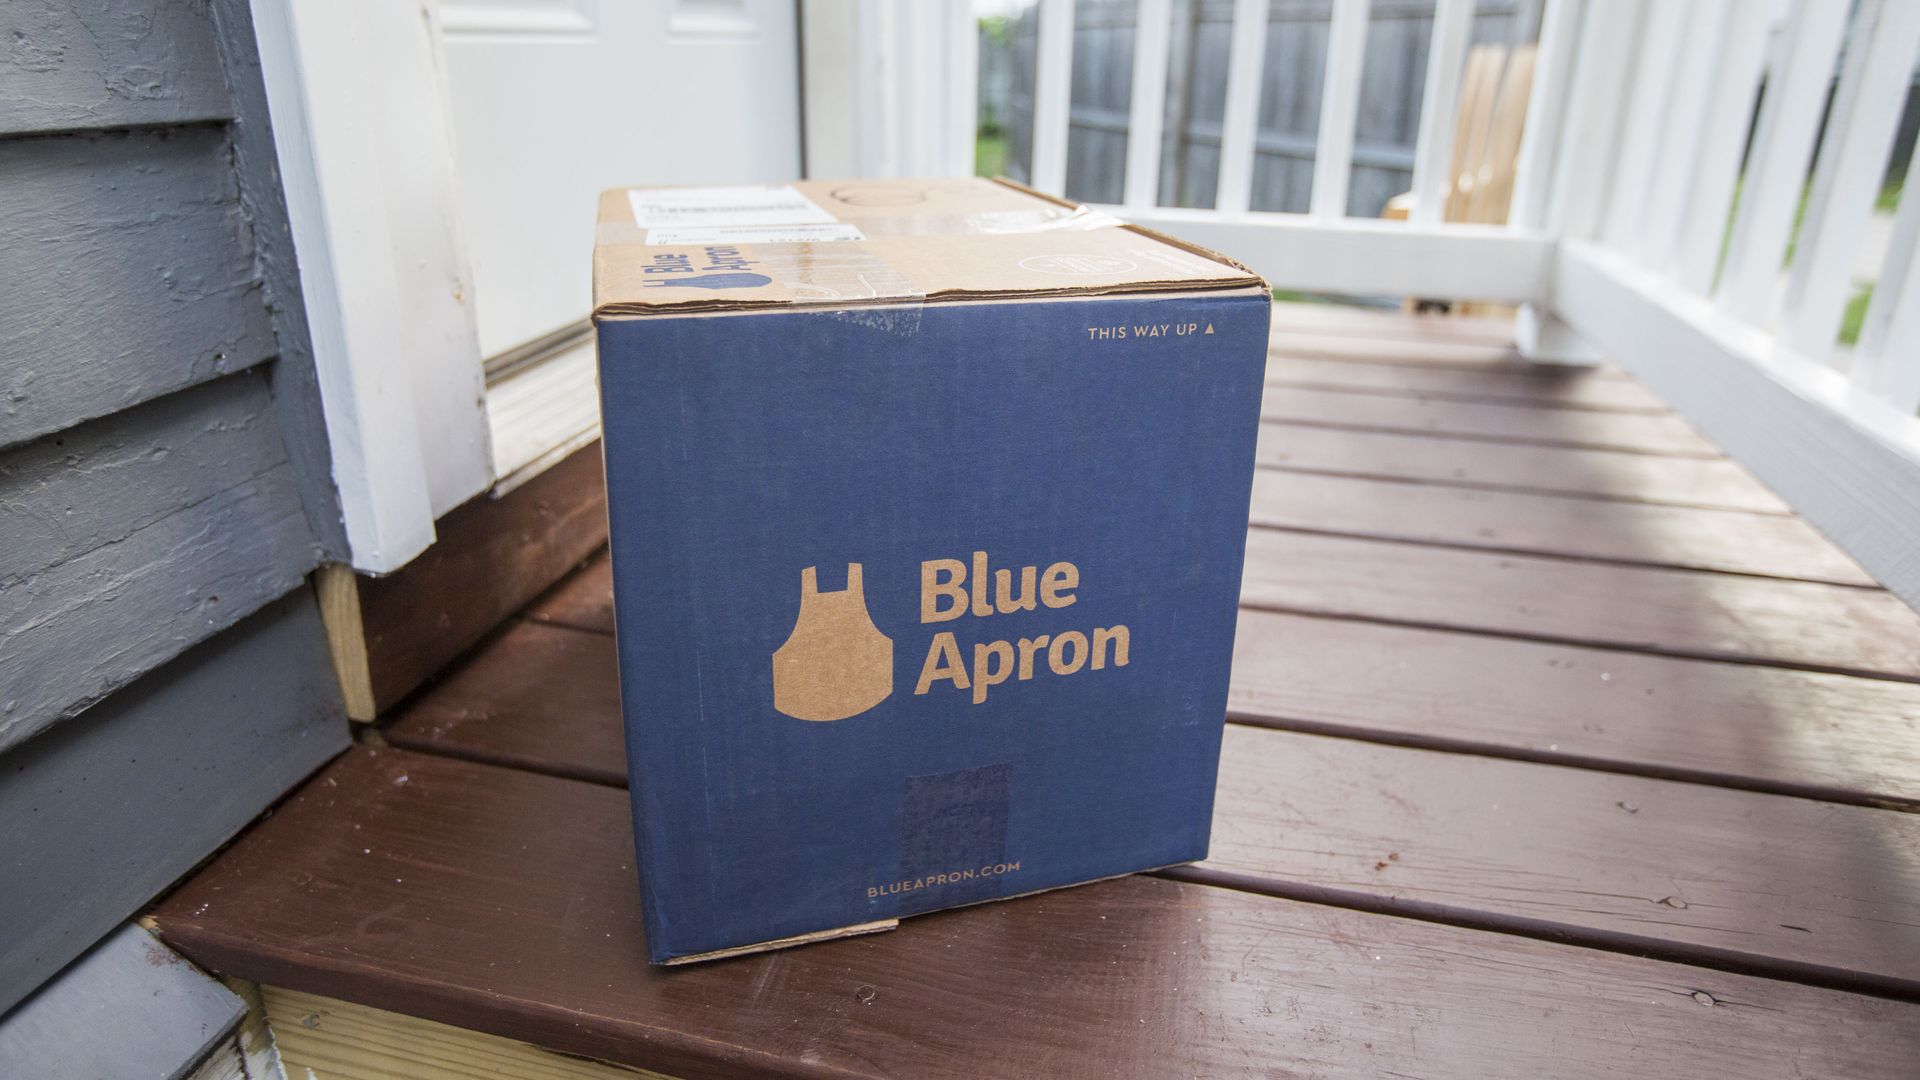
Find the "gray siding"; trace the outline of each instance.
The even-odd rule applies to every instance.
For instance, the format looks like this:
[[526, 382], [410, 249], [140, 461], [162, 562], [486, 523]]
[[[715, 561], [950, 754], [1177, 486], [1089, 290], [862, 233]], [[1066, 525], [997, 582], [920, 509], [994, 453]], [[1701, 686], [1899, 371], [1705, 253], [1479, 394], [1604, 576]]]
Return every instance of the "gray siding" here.
[[9, 1008], [235, 833], [288, 788], [347, 745], [348, 731], [313, 598], [302, 588], [110, 698], [0, 758], [0, 862], [7, 886], [0, 889], [0, 1013]]
[[[144, 1080], [175, 1080], [186, 1075], [245, 1016], [246, 1002], [165, 947], [138, 925], [127, 924], [100, 943], [12, 1013], [0, 1018], [0, 1077], [56, 1077], [79, 1080], [137, 1075]], [[137, 1074], [126, 1071], [133, 1061], [142, 1066]]]
[[266, 360], [277, 351], [223, 126], [11, 139], [0, 152], [0, 446], [19, 443]]
[[22, 133], [186, 123], [229, 118], [231, 105], [209, 5], [203, 0], [128, 3], [115, 0], [17, 0], [0, 7], [0, 131]]
[[305, 574], [344, 545], [313, 365], [246, 0], [32, 0], [0, 4], [0, 823], [0, 1014], [119, 924], [347, 742], [346, 721]]
[[300, 584], [318, 558], [263, 376], [247, 372], [75, 427], [0, 456], [0, 550], [9, 553], [0, 573], [0, 672], [6, 673], [6, 701], [0, 704], [0, 751], [89, 704]]

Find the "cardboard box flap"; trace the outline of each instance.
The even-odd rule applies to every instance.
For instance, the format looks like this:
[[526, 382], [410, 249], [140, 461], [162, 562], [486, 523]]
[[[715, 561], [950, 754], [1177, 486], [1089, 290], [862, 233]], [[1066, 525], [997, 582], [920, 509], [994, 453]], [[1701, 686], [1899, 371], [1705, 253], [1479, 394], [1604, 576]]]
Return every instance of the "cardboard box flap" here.
[[1131, 225], [1099, 212], [1054, 200], [1005, 181], [967, 178], [954, 180], [804, 181], [791, 184], [695, 188], [619, 188], [602, 193], [595, 256], [595, 317], [778, 307], [1220, 289], [1263, 284], [1258, 275], [1224, 257]]

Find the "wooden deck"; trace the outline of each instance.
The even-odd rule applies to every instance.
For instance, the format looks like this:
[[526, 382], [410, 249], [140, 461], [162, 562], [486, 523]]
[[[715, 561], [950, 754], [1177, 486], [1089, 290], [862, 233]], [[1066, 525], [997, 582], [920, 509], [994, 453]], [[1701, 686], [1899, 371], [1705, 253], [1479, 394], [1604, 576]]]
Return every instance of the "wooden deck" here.
[[[607, 565], [595, 560], [507, 624], [164, 902], [154, 915], [167, 942], [209, 968], [263, 984], [298, 1011], [353, 1003], [673, 1076], [969, 1076], [1482, 1075], [1914, 1076], [1920, 1035], [1920, 618], [1620, 370], [1534, 368], [1513, 360], [1501, 325], [1285, 306], [1277, 314], [1233, 688], [1210, 860], [1192, 867], [908, 920], [897, 932], [668, 971], [645, 966], [632, 870]], [[291, 1067], [312, 1051], [295, 1029], [282, 1042]]]

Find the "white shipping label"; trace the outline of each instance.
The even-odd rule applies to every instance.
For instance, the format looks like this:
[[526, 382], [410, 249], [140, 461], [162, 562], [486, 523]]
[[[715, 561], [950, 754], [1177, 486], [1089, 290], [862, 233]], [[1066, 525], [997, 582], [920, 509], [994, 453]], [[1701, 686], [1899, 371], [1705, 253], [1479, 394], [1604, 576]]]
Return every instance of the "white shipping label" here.
[[834, 223], [828, 224], [702, 226], [653, 227], [647, 231], [645, 242], [648, 246], [659, 245], [764, 244], [804, 243], [865, 240], [864, 234], [853, 224]]
[[647, 229], [671, 226], [699, 226], [718, 227], [756, 225], [834, 224], [838, 220], [790, 185], [741, 186], [629, 190], [629, 197], [637, 226]]

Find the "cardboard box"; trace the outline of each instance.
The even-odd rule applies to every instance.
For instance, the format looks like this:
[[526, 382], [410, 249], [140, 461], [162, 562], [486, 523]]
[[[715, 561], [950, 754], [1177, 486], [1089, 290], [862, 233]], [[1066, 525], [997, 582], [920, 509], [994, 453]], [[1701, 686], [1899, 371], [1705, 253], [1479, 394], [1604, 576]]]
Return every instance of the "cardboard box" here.
[[1237, 610], [1270, 305], [1264, 282], [1232, 262], [1004, 183], [972, 179], [609, 192], [601, 198], [595, 298], [621, 677], [647, 941], [653, 961], [672, 963], [890, 927], [901, 917], [1201, 859], [1206, 855]]

